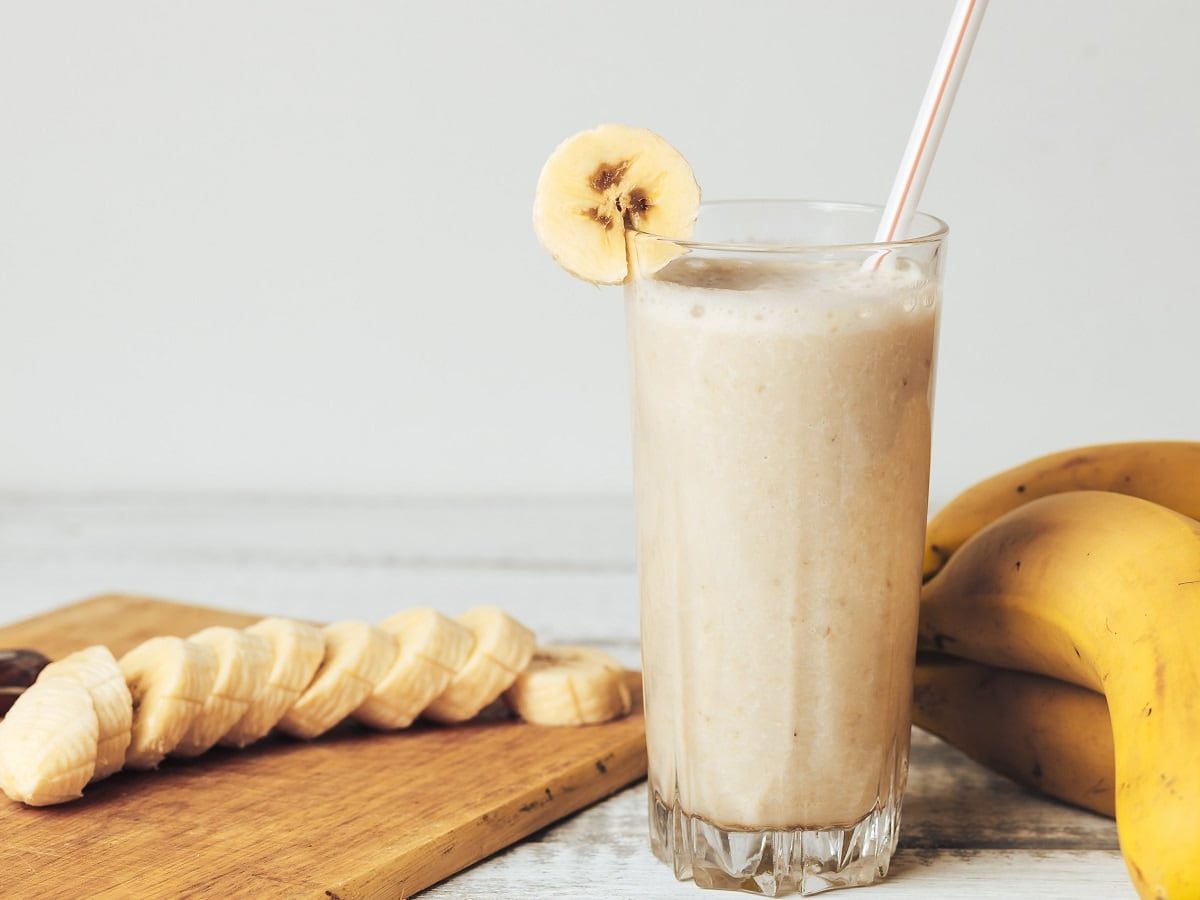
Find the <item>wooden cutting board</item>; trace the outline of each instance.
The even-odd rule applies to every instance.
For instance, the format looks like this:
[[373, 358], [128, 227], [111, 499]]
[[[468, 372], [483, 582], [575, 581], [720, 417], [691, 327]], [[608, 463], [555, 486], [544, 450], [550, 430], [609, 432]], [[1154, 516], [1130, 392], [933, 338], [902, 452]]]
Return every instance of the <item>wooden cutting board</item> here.
[[[15, 897], [242, 897], [405, 898], [645, 775], [646, 761], [639, 675], [628, 674], [636, 703], [633, 715], [606, 725], [575, 728], [540, 727], [510, 720], [445, 727], [419, 725], [400, 733], [378, 734], [350, 725], [308, 744], [274, 737], [243, 751], [216, 749], [195, 760], [170, 760], [156, 773], [122, 773], [88, 788], [82, 801], [36, 810], [0, 799], [0, 894]], [[118, 655], [146, 638], [161, 634], [187, 635], [209, 625], [244, 626], [256, 616], [136, 597], [102, 596], [0, 629], [0, 647], [31, 647], [54, 658], [91, 644], [105, 643]]]

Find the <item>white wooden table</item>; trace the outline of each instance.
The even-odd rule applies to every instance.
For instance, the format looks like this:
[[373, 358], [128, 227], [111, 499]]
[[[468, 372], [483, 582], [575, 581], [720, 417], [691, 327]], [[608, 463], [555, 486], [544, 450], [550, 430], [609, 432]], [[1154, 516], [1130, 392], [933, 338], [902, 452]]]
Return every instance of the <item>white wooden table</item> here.
[[[1, 496], [0, 501], [0, 621], [9, 621], [102, 591], [129, 591], [212, 605], [320, 619], [355, 617], [375, 619], [406, 605], [429, 604], [454, 612], [479, 602], [500, 604], [534, 627], [542, 639], [600, 645], [630, 665], [638, 664], [638, 632], [631, 507], [623, 498], [529, 499], [423, 499], [148, 496]], [[1081, 898], [1092, 900], [1132, 897], [1111, 821], [1039, 798], [980, 768], [931, 736], [916, 731], [901, 845], [890, 877], [870, 897]], [[713, 896], [674, 879], [650, 854], [646, 841], [645, 786], [640, 783], [425, 892], [428, 898], [656, 898]]]

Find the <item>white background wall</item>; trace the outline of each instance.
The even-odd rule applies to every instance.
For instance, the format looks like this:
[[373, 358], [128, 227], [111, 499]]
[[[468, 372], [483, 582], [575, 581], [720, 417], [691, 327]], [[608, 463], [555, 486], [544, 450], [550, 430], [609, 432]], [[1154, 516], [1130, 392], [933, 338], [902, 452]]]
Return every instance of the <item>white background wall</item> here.
[[[425, 3], [273, 0], [6, 2], [0, 34], [0, 489], [251, 489], [456, 492], [627, 491], [630, 477], [621, 295], [570, 280], [538, 249], [528, 222], [532, 188], [544, 156], [567, 134], [611, 119], [654, 127], [688, 155], [708, 196], [814, 196], [880, 201], [886, 193], [952, 4], [951, 0], [663, 3], [636, 2]], [[1200, 6], [1187, 0], [995, 0], [989, 12], [923, 204], [953, 225], [938, 402], [933, 492], [940, 499], [979, 476], [1042, 451], [1099, 440], [1199, 435], [1200, 252]]]

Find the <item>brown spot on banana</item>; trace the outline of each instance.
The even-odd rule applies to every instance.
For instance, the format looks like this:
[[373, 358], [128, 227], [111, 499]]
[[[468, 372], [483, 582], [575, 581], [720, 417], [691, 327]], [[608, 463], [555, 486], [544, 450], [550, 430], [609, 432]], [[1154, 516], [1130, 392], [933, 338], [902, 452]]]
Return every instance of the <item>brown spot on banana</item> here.
[[590, 185], [595, 192], [603, 193], [614, 187], [618, 187], [628, 171], [631, 161], [625, 160], [618, 163], [603, 163], [599, 165], [589, 180]]
[[602, 225], [606, 230], [610, 230], [613, 226], [613, 220], [611, 216], [605, 214], [597, 207], [592, 207], [583, 211], [582, 214]]
[[[626, 229], [634, 229], [638, 222], [648, 211], [651, 205], [649, 199], [644, 190], [636, 187], [628, 196], [623, 212], [623, 219]], [[617, 209], [621, 209], [620, 204]]]
[[940, 652], [944, 652], [949, 644], [953, 643], [957, 640], [951, 636], [939, 633], [932, 634], [932, 641], [934, 648]]

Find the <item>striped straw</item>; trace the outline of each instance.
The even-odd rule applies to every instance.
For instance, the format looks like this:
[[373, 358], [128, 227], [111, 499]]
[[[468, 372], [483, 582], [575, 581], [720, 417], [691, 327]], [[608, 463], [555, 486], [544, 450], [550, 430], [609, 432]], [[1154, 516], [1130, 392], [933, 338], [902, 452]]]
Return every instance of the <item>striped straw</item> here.
[[876, 242], [887, 243], [903, 236], [915, 213], [961, 78], [987, 5], [988, 0], [958, 0], [938, 58], [875, 237]]

